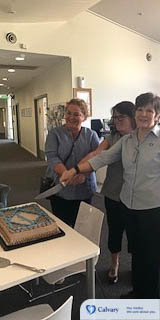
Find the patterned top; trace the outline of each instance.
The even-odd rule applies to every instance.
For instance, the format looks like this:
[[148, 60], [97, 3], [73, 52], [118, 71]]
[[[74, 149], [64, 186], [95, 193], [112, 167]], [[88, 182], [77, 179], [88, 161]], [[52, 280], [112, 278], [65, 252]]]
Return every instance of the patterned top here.
[[[123, 169], [121, 160], [109, 165], [108, 164], [106, 176], [101, 192], [103, 195], [115, 201], [120, 201], [120, 192], [122, 187], [123, 181]], [[115, 135], [107, 135], [106, 134], [105, 139], [109, 142], [110, 146], [114, 145], [121, 137], [122, 136], [118, 133], [113, 134]]]
[[[64, 162], [70, 152], [74, 141], [71, 132], [64, 126], [60, 126], [50, 130], [46, 140], [46, 144], [45, 149], [48, 162], [48, 166], [46, 176], [52, 177], [55, 180], [56, 184], [60, 181], [56, 173], [54, 173], [53, 168], [56, 164]], [[99, 145], [99, 140], [98, 136], [96, 132], [83, 126], [77, 141], [76, 139], [71, 154], [65, 165], [67, 169], [73, 168], [82, 159], [90, 152], [94, 151]], [[72, 200], [82, 200], [90, 198], [96, 190], [97, 186], [96, 181], [96, 177], [93, 171], [86, 179], [84, 183], [76, 185], [70, 185], [60, 191], [57, 195], [65, 199]]]

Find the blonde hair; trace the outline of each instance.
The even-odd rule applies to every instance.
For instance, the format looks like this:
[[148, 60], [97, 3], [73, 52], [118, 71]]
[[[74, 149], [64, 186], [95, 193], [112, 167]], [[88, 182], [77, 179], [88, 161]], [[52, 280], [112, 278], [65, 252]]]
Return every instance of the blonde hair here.
[[86, 103], [83, 99], [74, 98], [72, 99], [68, 102], [66, 104], [66, 111], [70, 105], [74, 105], [79, 107], [85, 118], [86, 120], [88, 116], [88, 107]]

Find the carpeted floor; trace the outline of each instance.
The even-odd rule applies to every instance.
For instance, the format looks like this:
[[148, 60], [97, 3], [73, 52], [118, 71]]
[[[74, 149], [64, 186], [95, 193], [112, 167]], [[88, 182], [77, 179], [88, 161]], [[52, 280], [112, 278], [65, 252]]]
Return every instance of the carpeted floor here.
[[[39, 193], [39, 189], [40, 177], [43, 176], [46, 168], [46, 162], [37, 160], [34, 156], [16, 144], [10, 141], [0, 139], [0, 183], [11, 185], [11, 190], [8, 197], [8, 206], [34, 201], [34, 197]], [[102, 230], [101, 242], [100, 246], [101, 250], [101, 254], [96, 268], [97, 272], [96, 287], [96, 298], [103, 299], [115, 299], [119, 298], [121, 294], [125, 293], [131, 289], [130, 257], [127, 253], [127, 247], [125, 234], [123, 241], [123, 247], [121, 255], [119, 277], [118, 283], [114, 285], [109, 285], [107, 281], [107, 270], [110, 264], [110, 257], [107, 245], [107, 228], [106, 215], [105, 217]], [[55, 309], [64, 302], [67, 297], [74, 294], [73, 314], [72, 319], [78, 320], [80, 305], [86, 298], [85, 279], [84, 274], [66, 279], [64, 284], [58, 287], [59, 289], [69, 282], [74, 282], [80, 279], [80, 282], [75, 286], [62, 292], [62, 291], [57, 292], [40, 299], [33, 301], [31, 304], [40, 303], [48, 303]], [[30, 304], [28, 300], [28, 295], [18, 287], [15, 287], [10, 289], [6, 290], [1, 293], [0, 306], [0, 315], [3, 315], [26, 306]], [[56, 289], [46, 284], [42, 278], [38, 287], [34, 284], [27, 283], [26, 285], [31, 286], [40, 294], [44, 289], [50, 291]], [[99, 194], [97, 192], [93, 198], [93, 205], [104, 211], [103, 197]], [[46, 208], [50, 210], [50, 204], [48, 200], [40, 200], [39, 203]]]

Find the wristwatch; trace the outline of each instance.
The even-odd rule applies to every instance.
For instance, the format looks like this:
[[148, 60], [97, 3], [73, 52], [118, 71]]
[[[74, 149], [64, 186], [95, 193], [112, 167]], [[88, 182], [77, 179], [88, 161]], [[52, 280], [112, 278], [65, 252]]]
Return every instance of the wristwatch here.
[[76, 172], [76, 174], [79, 174], [80, 172], [80, 170], [77, 164], [74, 168]]

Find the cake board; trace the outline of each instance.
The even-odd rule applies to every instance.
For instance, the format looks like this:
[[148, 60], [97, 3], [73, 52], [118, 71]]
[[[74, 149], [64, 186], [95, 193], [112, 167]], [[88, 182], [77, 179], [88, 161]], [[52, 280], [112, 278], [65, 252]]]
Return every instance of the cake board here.
[[60, 232], [58, 234], [43, 238], [30, 241], [26, 243], [22, 243], [14, 245], [11, 245], [7, 246], [1, 236], [0, 239], [0, 244], [4, 250], [4, 251], [8, 251], [20, 248], [31, 245], [41, 242], [50, 240], [55, 239], [61, 237], [65, 235], [65, 232], [61, 229], [59, 227]]

